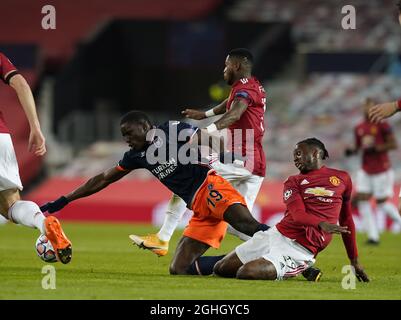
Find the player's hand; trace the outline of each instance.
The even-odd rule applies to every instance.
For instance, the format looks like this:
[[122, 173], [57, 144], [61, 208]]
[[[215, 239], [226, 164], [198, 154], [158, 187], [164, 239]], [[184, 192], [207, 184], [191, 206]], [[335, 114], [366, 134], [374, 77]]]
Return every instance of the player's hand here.
[[377, 123], [384, 119], [389, 117], [396, 113], [399, 110], [397, 102], [392, 102], [388, 103], [385, 103], [376, 105], [370, 108], [368, 114], [370, 121]]
[[58, 211], [65, 207], [69, 202], [69, 200], [64, 196], [63, 196], [58, 199], [54, 201], [46, 203], [40, 207], [41, 211], [44, 212], [48, 211], [49, 213], [53, 213]]
[[45, 139], [40, 129], [31, 129], [29, 139], [28, 150], [31, 152], [35, 152], [33, 153], [37, 156], [43, 156], [46, 152]]
[[186, 118], [188, 118], [196, 120], [201, 120], [205, 118], [206, 118], [205, 112], [193, 109], [186, 109], [181, 112]]
[[357, 277], [358, 281], [362, 282], [369, 282], [370, 280], [368, 276], [365, 272], [363, 268], [358, 262], [359, 261], [351, 261], [351, 265], [354, 267], [355, 271], [355, 276]]
[[340, 226], [336, 224], [332, 224], [325, 222], [320, 222], [319, 225], [320, 229], [328, 233], [332, 233], [341, 234], [345, 233], [346, 234], [350, 234], [351, 232], [349, 231], [347, 226]]

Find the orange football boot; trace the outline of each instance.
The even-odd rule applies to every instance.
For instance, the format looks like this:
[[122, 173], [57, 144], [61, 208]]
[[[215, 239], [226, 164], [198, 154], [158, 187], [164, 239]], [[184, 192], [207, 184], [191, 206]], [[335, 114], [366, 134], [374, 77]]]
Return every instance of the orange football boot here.
[[45, 234], [48, 239], [51, 243], [55, 251], [58, 260], [64, 264], [66, 264], [70, 262], [72, 258], [72, 245], [70, 240], [66, 236], [64, 232], [58, 219], [53, 216], [48, 216], [45, 220]]

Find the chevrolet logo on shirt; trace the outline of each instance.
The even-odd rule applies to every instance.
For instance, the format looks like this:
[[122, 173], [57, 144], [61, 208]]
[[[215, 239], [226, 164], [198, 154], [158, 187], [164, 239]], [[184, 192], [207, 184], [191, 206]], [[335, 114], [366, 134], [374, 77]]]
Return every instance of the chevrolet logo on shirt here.
[[317, 196], [332, 196], [334, 195], [334, 191], [328, 190], [323, 187], [316, 187], [314, 188], [307, 188], [305, 191], [306, 194], [311, 194]]

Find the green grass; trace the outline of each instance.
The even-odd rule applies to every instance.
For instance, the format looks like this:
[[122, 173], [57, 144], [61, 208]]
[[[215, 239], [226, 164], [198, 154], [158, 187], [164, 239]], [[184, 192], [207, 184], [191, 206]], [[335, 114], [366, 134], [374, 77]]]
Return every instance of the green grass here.
[[[170, 245], [170, 252], [168, 256], [159, 258], [147, 251], [138, 249], [131, 244], [127, 236], [131, 233], [141, 234], [155, 231], [154, 227], [149, 226], [110, 224], [82, 224], [64, 223], [64, 229], [73, 242], [73, 261], [68, 265], [56, 264], [56, 290], [44, 290], [41, 286], [43, 275], [40, 269], [45, 265], [34, 253], [34, 244], [38, 234], [35, 230], [9, 224], [0, 227], [0, 299], [162, 299], [352, 299], [401, 299], [401, 235], [382, 234], [382, 244], [378, 247], [369, 247], [364, 244], [365, 238], [362, 234], [358, 236], [360, 259], [371, 279], [370, 283], [356, 283], [356, 290], [343, 290], [341, 284], [343, 276], [341, 272], [342, 266], [348, 263], [341, 239], [336, 236], [328, 248], [318, 256], [316, 265], [324, 271], [323, 279], [318, 283], [307, 282], [301, 277], [280, 282], [268, 281], [244, 281], [214, 277], [180, 276], [169, 276], [168, 266], [181, 231], [177, 231]], [[240, 242], [228, 234], [220, 250], [209, 249], [208, 254], [221, 254], [231, 250]]]

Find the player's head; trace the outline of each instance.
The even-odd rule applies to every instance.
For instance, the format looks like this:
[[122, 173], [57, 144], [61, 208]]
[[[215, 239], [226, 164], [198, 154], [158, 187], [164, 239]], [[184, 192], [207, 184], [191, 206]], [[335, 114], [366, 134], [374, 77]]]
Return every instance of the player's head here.
[[399, 22], [401, 26], [401, 0], [399, 0], [397, 3], [398, 12]]
[[366, 119], [369, 119], [369, 109], [373, 106], [375, 105], [375, 101], [372, 98], [368, 97], [369, 98], [365, 98], [362, 103], [363, 112], [365, 116]]
[[325, 146], [321, 141], [316, 138], [308, 138], [297, 143], [293, 152], [295, 165], [301, 173], [306, 173], [312, 170], [319, 169], [321, 166], [321, 161], [327, 159], [329, 156], [328, 152]]
[[232, 85], [236, 81], [241, 78], [245, 76], [250, 76], [251, 74], [253, 62], [253, 57], [252, 53], [248, 50], [244, 48], [238, 48], [230, 51], [226, 58], [224, 72], [224, 80], [228, 83], [226, 84]]
[[148, 131], [152, 128], [152, 124], [147, 115], [140, 111], [130, 111], [124, 115], [121, 119], [120, 124], [121, 133], [124, 139], [131, 148], [135, 150], [140, 150], [144, 148], [147, 143], [146, 138]]

